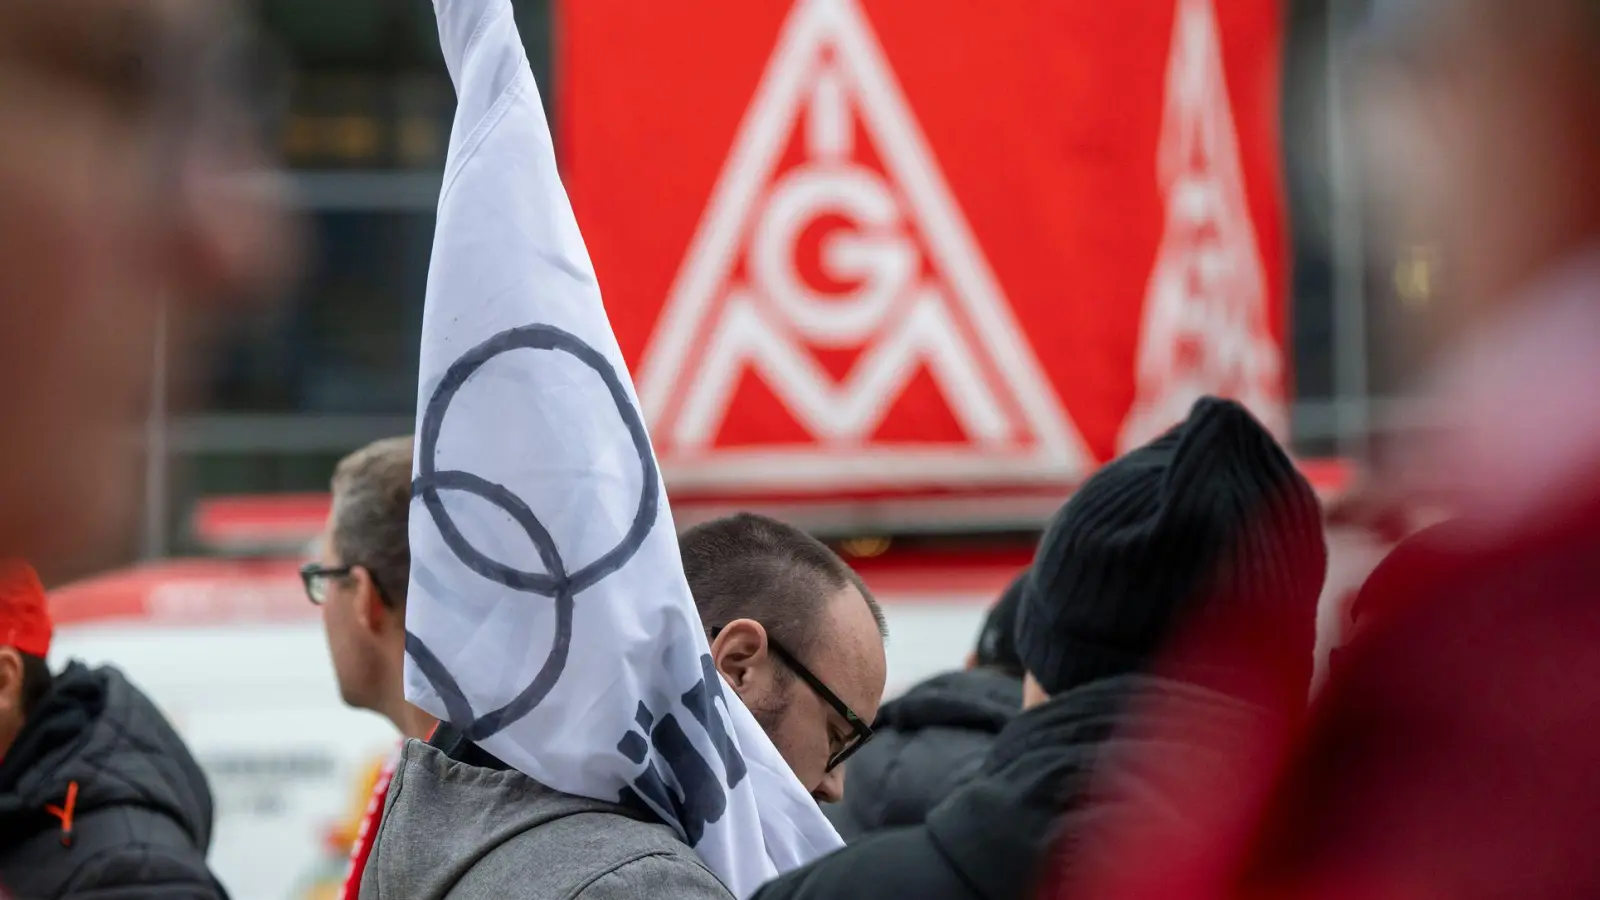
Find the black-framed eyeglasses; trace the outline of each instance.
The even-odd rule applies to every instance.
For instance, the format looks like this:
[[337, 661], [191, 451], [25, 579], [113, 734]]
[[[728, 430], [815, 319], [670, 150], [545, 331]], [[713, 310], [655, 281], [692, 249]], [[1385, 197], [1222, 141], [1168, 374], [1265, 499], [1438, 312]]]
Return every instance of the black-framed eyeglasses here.
[[[350, 577], [357, 568], [367, 568], [356, 564], [331, 567], [315, 563], [306, 563], [300, 567], [300, 575], [304, 589], [308, 598], [313, 605], [322, 606], [327, 600], [327, 584], [330, 579]], [[385, 605], [389, 605], [389, 598], [377, 578], [367, 569], [374, 589]]]
[[[776, 656], [847, 723], [853, 733], [839, 750], [833, 751], [824, 770], [831, 772], [853, 755], [873, 737], [874, 730], [799, 660], [768, 633], [768, 644]], [[709, 631], [710, 639], [715, 640], [724, 626], [717, 626]]]
[[345, 578], [350, 576], [356, 567], [352, 565], [329, 567], [314, 562], [302, 565], [299, 572], [306, 595], [313, 605], [320, 606], [326, 602], [328, 595], [328, 580], [336, 578]]

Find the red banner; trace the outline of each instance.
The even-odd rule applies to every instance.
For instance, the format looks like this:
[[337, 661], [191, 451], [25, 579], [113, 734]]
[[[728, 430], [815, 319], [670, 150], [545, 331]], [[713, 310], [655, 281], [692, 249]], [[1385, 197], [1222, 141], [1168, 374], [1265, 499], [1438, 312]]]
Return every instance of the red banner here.
[[1285, 427], [1285, 233], [1278, 140], [1279, 0], [1169, 0], [1165, 2], [904, 0], [679, 0], [580, 0], [559, 11], [559, 134], [566, 178], [661, 460], [674, 493], [828, 494], [1073, 483], [1102, 461], [1161, 432], [1202, 392], [1240, 397], [1281, 435]]

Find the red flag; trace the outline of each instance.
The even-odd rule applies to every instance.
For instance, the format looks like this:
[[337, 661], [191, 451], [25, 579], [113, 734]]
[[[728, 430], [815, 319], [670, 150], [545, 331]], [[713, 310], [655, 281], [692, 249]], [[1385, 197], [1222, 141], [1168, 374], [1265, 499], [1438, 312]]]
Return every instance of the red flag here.
[[703, 0], [671, 4], [592, 0], [567, 5], [558, 21], [564, 173], [669, 482], [684, 493], [836, 494], [946, 487], [1070, 484], [1125, 445], [1178, 418], [1199, 391], [1236, 396], [1280, 429], [1284, 419], [1284, 230], [1277, 121], [1280, 14], [1276, 0], [1118, 4], [1032, 0], [982, 5], [950, 0], [796, 0], [790, 4]]

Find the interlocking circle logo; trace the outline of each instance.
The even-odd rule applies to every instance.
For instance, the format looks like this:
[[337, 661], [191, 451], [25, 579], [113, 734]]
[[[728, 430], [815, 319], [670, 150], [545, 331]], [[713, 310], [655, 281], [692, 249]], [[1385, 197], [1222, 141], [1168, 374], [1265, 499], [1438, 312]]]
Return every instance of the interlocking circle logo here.
[[[419, 471], [411, 493], [423, 502], [447, 547], [465, 567], [491, 581], [517, 591], [552, 599], [555, 605], [556, 629], [549, 654], [531, 683], [501, 708], [477, 716], [451, 673], [415, 634], [406, 632], [406, 650], [444, 702], [449, 720], [475, 742], [494, 735], [533, 711], [553, 689], [565, 667], [570, 649], [576, 595], [620, 569], [638, 550], [656, 521], [660, 497], [659, 473], [653, 461], [647, 432], [621, 378], [603, 355], [573, 335], [550, 325], [528, 325], [501, 332], [464, 354], [447, 371], [426, 407], [419, 437]], [[590, 563], [570, 572], [549, 532], [526, 502], [502, 485], [467, 471], [437, 469], [436, 451], [446, 414], [460, 389], [485, 363], [513, 350], [544, 350], [568, 354], [595, 372], [604, 383], [637, 453], [642, 477], [639, 503], [631, 526], [614, 547]], [[469, 493], [501, 509], [521, 528], [537, 550], [544, 571], [523, 570], [491, 558], [468, 541], [447, 512], [440, 493], [447, 491]]]

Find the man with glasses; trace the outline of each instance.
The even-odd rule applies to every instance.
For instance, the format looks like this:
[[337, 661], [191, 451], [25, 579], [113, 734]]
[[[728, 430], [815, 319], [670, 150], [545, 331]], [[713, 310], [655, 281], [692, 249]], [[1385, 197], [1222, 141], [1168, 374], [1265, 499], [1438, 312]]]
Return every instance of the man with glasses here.
[[410, 573], [408, 530], [413, 439], [409, 436], [381, 439], [347, 456], [337, 466], [331, 481], [332, 505], [324, 534], [319, 543], [319, 559], [302, 567], [301, 576], [310, 601], [320, 607], [341, 696], [347, 705], [384, 715], [405, 737], [426, 738], [436, 721], [405, 701], [403, 683], [406, 595]]
[[797, 529], [766, 517], [742, 514], [699, 525], [681, 536], [680, 546], [687, 581], [709, 635], [714, 666], [753, 714], [805, 787], [821, 802], [838, 802], [844, 794], [844, 762], [869, 739], [886, 678], [883, 643], [887, 633], [882, 611], [859, 577], [826, 546]]
[[[341, 697], [350, 706], [375, 712], [390, 720], [404, 738], [426, 739], [437, 723], [431, 716], [407, 702], [404, 695], [405, 600], [410, 572], [408, 529], [413, 438], [404, 436], [378, 440], [341, 460], [331, 480], [332, 505], [317, 560], [302, 567], [301, 577], [309, 599], [320, 608]], [[374, 786], [373, 797], [356, 839], [343, 896], [355, 898], [393, 770], [394, 760], [388, 761]]]
[[[820, 802], [840, 800], [844, 790], [846, 761], [869, 740], [886, 678], [885, 621], [878, 603], [850, 567], [818, 540], [789, 525], [755, 514], [739, 514], [690, 528], [679, 540], [686, 579], [708, 637], [713, 665], [731, 691], [746, 705], [806, 790]], [[541, 884], [536, 873], [602, 869], [606, 873], [581, 891], [580, 897], [728, 900], [728, 891], [671, 829], [657, 822], [645, 805], [627, 802], [607, 803], [565, 795], [514, 777], [508, 766], [443, 723], [429, 741], [438, 768], [448, 768], [456, 782], [505, 786], [491, 791], [497, 816], [516, 822], [480, 839], [497, 845], [465, 871], [392, 873], [395, 882], [432, 885], [446, 877], [452, 897], [502, 897], [513, 883], [522, 897], [554, 896], [560, 876]], [[415, 867], [423, 851], [391, 831], [379, 835], [377, 869]], [[477, 796], [471, 811], [457, 811], [451, 804], [466, 802], [438, 792], [430, 797], [411, 797], [411, 804], [434, 804], [434, 821], [485, 821], [485, 798]], [[680, 859], [689, 864], [663, 867], [650, 876], [630, 874], [646, 859]]]

